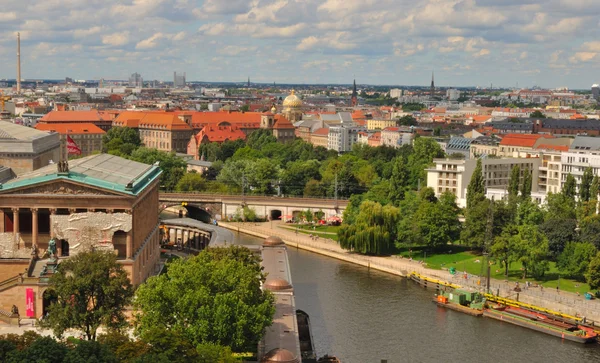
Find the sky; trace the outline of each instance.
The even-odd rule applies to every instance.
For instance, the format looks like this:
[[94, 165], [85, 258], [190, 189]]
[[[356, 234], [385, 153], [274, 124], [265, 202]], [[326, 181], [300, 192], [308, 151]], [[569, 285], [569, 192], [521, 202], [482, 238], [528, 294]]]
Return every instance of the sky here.
[[3, 0], [0, 15], [0, 78], [14, 79], [16, 75], [16, 32], [22, 33], [22, 78], [127, 79], [131, 73], [139, 72], [145, 80], [173, 80], [173, 71], [186, 72], [188, 81], [240, 81], [291, 83], [351, 83], [355, 77], [358, 84], [402, 85], [429, 85], [434, 70], [437, 86], [566, 87], [574, 89], [589, 89], [593, 83], [600, 83], [600, 0], [203, 0]]

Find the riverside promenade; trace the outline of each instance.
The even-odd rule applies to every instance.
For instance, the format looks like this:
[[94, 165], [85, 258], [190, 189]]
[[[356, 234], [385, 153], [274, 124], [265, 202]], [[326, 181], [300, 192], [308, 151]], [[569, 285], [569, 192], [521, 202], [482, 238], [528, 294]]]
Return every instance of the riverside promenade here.
[[[263, 238], [270, 236], [278, 236], [289, 246], [298, 248], [391, 274], [407, 277], [413, 272], [429, 277], [477, 290], [483, 290], [486, 280], [475, 275], [470, 275], [465, 279], [462, 273], [451, 275], [448, 271], [429, 269], [419, 261], [402, 258], [396, 256], [384, 257], [365, 256], [342, 249], [336, 241], [323, 238], [313, 239], [308, 235], [282, 228], [283, 223], [278, 221], [260, 223], [244, 222], [219, 222], [220, 226], [235, 231]], [[490, 289], [492, 293], [503, 297], [538, 306], [570, 315], [584, 317], [589, 321], [593, 321], [600, 325], [600, 300], [586, 300], [581, 296], [571, 293], [548, 288], [525, 288], [524, 284], [519, 284], [522, 290], [518, 293], [514, 291], [516, 283], [492, 279], [490, 283]]]

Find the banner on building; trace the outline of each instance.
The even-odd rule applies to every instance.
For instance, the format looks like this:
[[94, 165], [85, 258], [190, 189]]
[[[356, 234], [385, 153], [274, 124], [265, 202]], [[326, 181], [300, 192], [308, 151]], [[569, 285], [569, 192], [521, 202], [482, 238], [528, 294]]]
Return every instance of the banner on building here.
[[26, 291], [26, 315], [31, 318], [35, 317], [34, 304], [34, 292], [32, 288], [27, 288]]

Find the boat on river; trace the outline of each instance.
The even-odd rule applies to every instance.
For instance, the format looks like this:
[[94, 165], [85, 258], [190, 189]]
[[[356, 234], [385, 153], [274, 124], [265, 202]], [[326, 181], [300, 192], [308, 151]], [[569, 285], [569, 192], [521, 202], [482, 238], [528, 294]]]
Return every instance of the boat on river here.
[[590, 327], [575, 323], [570, 323], [563, 320], [553, 318], [553, 317], [533, 311], [517, 307], [496, 304], [483, 309], [483, 316], [491, 318], [527, 328], [575, 342], [582, 343], [588, 343], [595, 342], [597, 338], [597, 333]]
[[482, 316], [486, 300], [480, 293], [455, 289], [451, 291], [441, 291], [433, 300], [438, 306], [475, 316]]

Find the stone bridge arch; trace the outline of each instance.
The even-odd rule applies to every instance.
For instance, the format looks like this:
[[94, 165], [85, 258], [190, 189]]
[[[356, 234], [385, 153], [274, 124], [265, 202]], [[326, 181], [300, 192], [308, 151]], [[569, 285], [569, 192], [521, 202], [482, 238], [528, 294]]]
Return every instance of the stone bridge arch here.
[[221, 203], [213, 203], [191, 202], [162, 202], [159, 206], [159, 214], [165, 210], [170, 207], [175, 207], [177, 206], [185, 208], [188, 212], [188, 216], [191, 218], [198, 219], [204, 222], [209, 223], [218, 216], [221, 215], [221, 211], [222, 207]]

